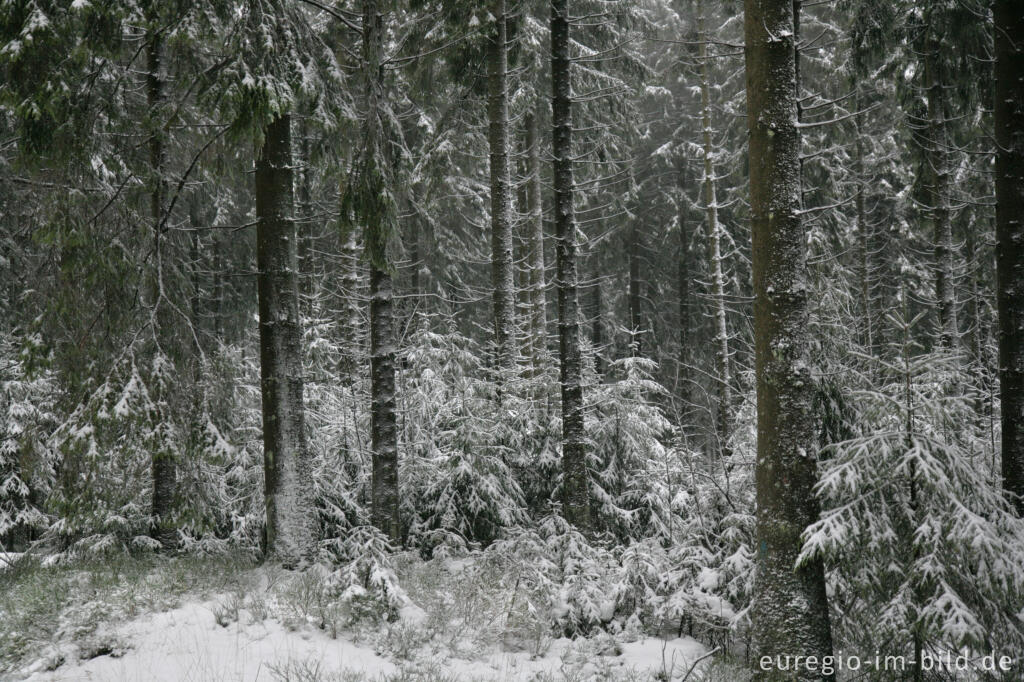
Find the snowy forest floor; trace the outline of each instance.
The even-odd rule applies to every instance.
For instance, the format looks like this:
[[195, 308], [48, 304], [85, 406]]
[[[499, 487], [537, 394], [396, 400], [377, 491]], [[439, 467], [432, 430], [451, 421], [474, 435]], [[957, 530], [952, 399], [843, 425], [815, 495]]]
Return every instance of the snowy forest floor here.
[[398, 576], [412, 603], [403, 608], [393, 622], [371, 617], [354, 623], [350, 614], [341, 615], [326, 594], [323, 572], [294, 572], [221, 558], [120, 557], [45, 566], [34, 560], [20, 561], [0, 572], [0, 679], [44, 681], [68, 680], [141, 681], [394, 682], [476, 680], [525, 680], [546, 681], [622, 680], [713, 680], [736, 680], [740, 670], [704, 661], [691, 672], [691, 665], [708, 652], [705, 646], [691, 638], [670, 639], [601, 634], [579, 639], [556, 638], [541, 628], [509, 628], [509, 593], [486, 575], [472, 569], [472, 559], [405, 562]]

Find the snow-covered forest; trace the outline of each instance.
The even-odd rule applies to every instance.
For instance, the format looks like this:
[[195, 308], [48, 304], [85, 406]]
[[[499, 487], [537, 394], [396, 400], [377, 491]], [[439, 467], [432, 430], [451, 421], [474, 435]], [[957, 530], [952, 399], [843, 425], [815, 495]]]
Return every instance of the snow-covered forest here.
[[670, 680], [1024, 680], [1024, 4], [1010, 0], [0, 0], [0, 678], [16, 680], [265, 680], [323, 682]]

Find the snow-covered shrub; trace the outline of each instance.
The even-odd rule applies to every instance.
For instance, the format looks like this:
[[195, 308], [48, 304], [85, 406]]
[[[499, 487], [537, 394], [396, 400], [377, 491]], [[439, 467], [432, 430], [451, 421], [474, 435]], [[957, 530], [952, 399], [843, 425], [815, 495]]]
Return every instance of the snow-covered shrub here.
[[673, 466], [672, 453], [665, 443], [671, 442], [672, 428], [657, 402], [668, 394], [653, 378], [657, 363], [641, 357], [628, 357], [611, 363], [608, 375], [621, 377], [610, 383], [598, 383], [588, 392], [587, 435], [592, 444], [589, 466], [594, 473], [592, 482], [593, 508], [599, 527], [610, 532], [620, 541], [647, 536], [668, 537], [671, 520], [670, 478]]
[[371, 473], [369, 377], [364, 374], [352, 377], [350, 381], [339, 381], [339, 368], [346, 362], [344, 346], [334, 338], [337, 334], [333, 327], [315, 321], [307, 331], [308, 349], [305, 359], [306, 373], [305, 394], [307, 441], [313, 460], [315, 494], [321, 537], [330, 539], [342, 537], [351, 527], [369, 524], [369, 496]]
[[[156, 547], [151, 537], [152, 457], [171, 457], [175, 463], [175, 497], [170, 525], [176, 528], [185, 549], [212, 551], [231, 545], [248, 549], [256, 548], [262, 523], [262, 481], [258, 445], [259, 421], [252, 425], [253, 413], [258, 416], [258, 383], [254, 397], [251, 381], [254, 366], [232, 348], [221, 348], [219, 357], [202, 360], [200, 379], [191, 385], [167, 357], [157, 352], [146, 359], [130, 349], [92, 393], [58, 427], [49, 439], [60, 458], [58, 481], [47, 505], [59, 518], [51, 529], [62, 550], [99, 550]], [[245, 439], [246, 432], [258, 434], [256, 439]]]
[[230, 548], [252, 554], [259, 548], [264, 520], [260, 397], [256, 359], [235, 346], [219, 346], [215, 353], [203, 358], [196, 390], [197, 398], [189, 408], [189, 424], [177, 474], [178, 493], [183, 499], [177, 519], [184, 550], [207, 552]]
[[365, 621], [375, 622], [381, 620], [394, 621], [403, 607], [409, 605], [410, 600], [399, 582], [393, 560], [394, 548], [384, 534], [373, 526], [357, 526], [348, 530], [343, 537], [326, 540], [321, 545], [321, 552], [328, 566], [332, 567], [329, 581], [333, 594], [342, 607], [346, 619], [354, 623]]
[[46, 366], [34, 369], [27, 367], [25, 360], [38, 340], [29, 338], [26, 350], [19, 349], [15, 339], [5, 336], [0, 338], [0, 364], [5, 365], [4, 379], [0, 384], [0, 551], [22, 549], [14, 546], [26, 542], [32, 534], [45, 530], [50, 522], [43, 503], [53, 485], [55, 474], [55, 455], [47, 440], [48, 433], [56, 426], [57, 417], [55, 411], [56, 389], [53, 377]]
[[471, 341], [455, 333], [443, 335], [422, 331], [417, 333], [406, 355], [407, 368], [403, 373], [401, 405], [407, 458], [402, 469], [400, 484], [410, 492], [406, 512], [417, 519], [411, 531], [414, 537], [439, 529], [460, 535], [467, 540], [486, 544], [494, 540], [502, 529], [522, 523], [526, 520], [524, 495], [509, 464], [512, 447], [523, 445], [512, 441], [516, 428], [509, 428], [509, 421], [521, 424], [519, 410], [528, 409], [525, 403], [512, 399], [508, 388], [499, 396], [497, 383], [489, 379]]
[[54, 433], [51, 441], [61, 454], [59, 483], [50, 502], [59, 519], [51, 529], [60, 540], [60, 549], [101, 551], [132, 546], [151, 546], [149, 509], [152, 486], [150, 453], [167, 451], [179, 434], [170, 420], [162, 419], [158, 395], [159, 385], [171, 382], [170, 363], [162, 356], [154, 357], [150, 365], [141, 366], [133, 353], [128, 353], [113, 368], [106, 378]]
[[666, 568], [661, 589], [665, 595], [656, 613], [660, 625], [710, 641], [725, 640], [731, 631], [745, 625], [745, 612], [750, 600], [754, 570], [752, 549], [754, 541], [754, 485], [753, 474], [756, 446], [756, 433], [754, 415], [755, 396], [751, 392], [738, 407], [727, 459], [708, 456], [681, 448], [677, 456], [679, 469], [672, 497], [673, 525], [670, 543], [666, 550]]
[[552, 514], [541, 520], [535, 529], [519, 528], [510, 530], [507, 535], [488, 548], [488, 557], [504, 567], [503, 582], [513, 589], [515, 599], [521, 599], [529, 619], [536, 619], [554, 633], [570, 635], [583, 634], [602, 627], [614, 620], [616, 608], [616, 585], [619, 563], [611, 550], [592, 543], [560, 516]]
[[924, 352], [911, 344], [909, 331], [916, 321], [894, 314], [888, 319], [905, 340], [891, 352], [891, 361], [875, 359], [874, 388], [855, 394], [862, 431], [855, 437], [829, 446], [824, 454], [818, 492], [824, 506], [820, 520], [806, 530], [802, 559], [823, 555], [834, 573], [834, 601], [844, 614], [840, 632], [865, 650], [914, 654], [926, 647], [1019, 650], [1024, 644], [1024, 629], [1019, 616], [1024, 599], [1024, 522], [1013, 514], [986, 462], [986, 438], [972, 432], [972, 408], [968, 377], [959, 372], [956, 354], [940, 350]]

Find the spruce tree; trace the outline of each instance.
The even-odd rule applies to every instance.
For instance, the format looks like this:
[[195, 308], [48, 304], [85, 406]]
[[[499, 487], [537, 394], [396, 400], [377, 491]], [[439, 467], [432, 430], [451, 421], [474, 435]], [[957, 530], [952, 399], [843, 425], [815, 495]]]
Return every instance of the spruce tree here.
[[999, 331], [999, 369], [1002, 427], [1002, 475], [1005, 488], [1013, 500], [1019, 514], [1024, 514], [1024, 82], [1021, 77], [1024, 72], [1024, 17], [1016, 3], [1006, 0], [996, 0], [994, 4], [995, 24], [995, 94], [994, 98], [996, 157], [996, 209]]
[[[747, 0], [745, 4], [745, 50], [750, 142], [750, 195], [754, 278], [757, 393], [757, 571], [752, 616], [755, 651], [754, 661], [781, 653], [822, 658], [832, 654], [831, 630], [822, 562], [812, 561], [797, 567], [802, 531], [818, 517], [813, 490], [816, 480], [816, 427], [812, 407], [814, 381], [809, 367], [808, 286], [806, 267], [806, 229], [800, 217], [800, 142], [797, 121], [795, 20], [792, 0]], [[799, 680], [822, 680], [822, 673], [805, 668], [794, 673]], [[755, 663], [755, 675], [762, 679], [781, 679], [783, 673], [763, 670]]]

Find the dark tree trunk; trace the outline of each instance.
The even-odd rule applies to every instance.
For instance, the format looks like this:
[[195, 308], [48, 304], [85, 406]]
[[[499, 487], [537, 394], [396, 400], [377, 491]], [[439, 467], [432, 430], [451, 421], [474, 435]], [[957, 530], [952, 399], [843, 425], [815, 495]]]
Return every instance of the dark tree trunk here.
[[293, 218], [292, 163], [289, 116], [283, 114], [266, 126], [256, 165], [255, 182], [256, 196], [258, 288], [266, 514], [266, 555], [292, 567], [312, 558], [315, 549], [316, 527], [312, 497], [311, 457], [306, 445], [303, 396], [302, 333], [298, 294], [296, 233]]
[[296, 185], [297, 193], [297, 209], [299, 218], [295, 221], [298, 235], [299, 267], [299, 284], [301, 309], [306, 317], [312, 317], [315, 281], [313, 251], [313, 233], [310, 162], [310, 141], [307, 120], [304, 116], [300, 121], [299, 130], [299, 172]]
[[546, 356], [547, 330], [546, 310], [544, 230], [542, 202], [540, 146], [536, 113], [532, 111], [526, 115], [527, 176], [526, 180], [527, 200], [527, 218], [526, 222], [529, 281], [529, 306], [531, 347], [531, 360], [535, 374], [539, 376], [543, 370]]
[[225, 292], [224, 281], [224, 274], [225, 262], [224, 253], [226, 246], [220, 230], [214, 230], [212, 239], [213, 249], [213, 325], [214, 335], [218, 343], [226, 343], [224, 323], [224, 312], [225, 308], [224, 301]]
[[[190, 292], [189, 319], [192, 328], [189, 341], [194, 344], [198, 342], [202, 324], [202, 297], [201, 274], [202, 247], [200, 238], [201, 214], [200, 199], [197, 192], [191, 198], [189, 209], [189, 219], [191, 231], [189, 233], [189, 258]], [[193, 345], [193, 350], [198, 354], [200, 349]]]
[[514, 315], [515, 297], [512, 229], [512, 186], [510, 174], [509, 143], [507, 29], [505, 0], [493, 0], [491, 11], [495, 18], [495, 27], [488, 46], [488, 102], [490, 166], [492, 266], [493, 310], [497, 366], [507, 369], [513, 367], [515, 362], [514, 339]]
[[942, 75], [939, 71], [940, 52], [942, 48], [938, 40], [933, 38], [929, 43], [925, 57], [925, 73], [927, 97], [928, 135], [926, 154], [929, 166], [931, 183], [929, 195], [929, 208], [934, 230], [934, 263], [935, 293], [938, 304], [939, 341], [941, 346], [948, 349], [954, 348], [958, 342], [958, 328], [956, 312], [955, 293], [953, 288], [954, 258], [950, 212], [948, 199], [949, 183], [949, 166], [946, 131], [945, 98]]
[[[855, 203], [857, 230], [860, 244], [860, 294], [864, 319], [862, 340], [867, 354], [872, 355], [874, 347], [874, 335], [871, 281], [872, 269], [871, 258], [872, 240], [871, 230], [866, 213], [866, 189], [867, 185], [864, 164], [864, 158], [862, 121], [863, 115], [859, 114], [855, 118], [856, 134], [855, 159], [855, 172], [857, 180], [857, 191]], [[855, 112], [860, 110], [860, 98], [855, 95], [854, 104]]]
[[[147, 50], [147, 74], [146, 83], [147, 103], [150, 114], [155, 119], [148, 143], [151, 179], [150, 210], [153, 227], [153, 251], [154, 269], [152, 276], [153, 319], [155, 327], [152, 331], [154, 338], [159, 340], [161, 335], [160, 325], [164, 318], [163, 289], [164, 176], [167, 158], [164, 142], [164, 131], [159, 128], [159, 112], [164, 100], [164, 78], [161, 61], [162, 55], [162, 39], [159, 32], [153, 31], [149, 35]], [[151, 465], [153, 485], [151, 503], [151, 521], [153, 537], [165, 548], [172, 548], [177, 544], [178, 538], [172, 517], [176, 485], [176, 465], [173, 451], [168, 447], [160, 447], [153, 453]], [[162, 420], [170, 417], [162, 411], [156, 418]], [[157, 404], [164, 405], [164, 401], [159, 399]]]
[[564, 513], [567, 520], [582, 531], [589, 531], [591, 523], [587, 453], [584, 429], [584, 409], [580, 339], [581, 335], [578, 302], [577, 249], [575, 236], [574, 193], [572, 146], [571, 74], [568, 0], [552, 0], [550, 27], [551, 38], [554, 214], [557, 265], [556, 286], [558, 298], [560, 374], [563, 431], [562, 450]]
[[370, 325], [371, 389], [371, 433], [373, 457], [372, 480], [372, 523], [396, 541], [400, 538], [398, 484], [398, 463], [396, 401], [396, 386], [392, 276], [371, 263], [370, 270]]
[[[813, 488], [816, 481], [816, 425], [812, 409], [814, 380], [809, 369], [808, 280], [806, 269], [806, 231], [800, 220], [800, 142], [797, 128], [795, 27], [792, 0], [745, 0], [745, 49], [748, 106], [753, 272], [755, 299], [755, 342], [758, 427], [756, 485], [758, 559], [752, 620], [756, 646], [754, 662], [764, 655], [785, 654], [821, 657], [832, 654], [831, 630], [822, 564], [818, 561], [795, 567], [803, 530], [818, 517]], [[823, 677], [805, 670], [792, 679], [819, 680]], [[754, 668], [760, 679], [778, 679], [781, 673], [769, 674]]]
[[1024, 80], [1024, 17], [1016, 0], [994, 0], [996, 69], [995, 101], [996, 169], [996, 210], [1000, 387], [1002, 418], [1002, 472], [1005, 489], [1014, 500], [1018, 513], [1024, 514]]
[[[398, 477], [398, 436], [395, 410], [396, 400], [396, 339], [394, 325], [394, 296], [390, 262], [386, 245], [392, 225], [388, 223], [389, 217], [370, 208], [363, 207], [366, 230], [365, 246], [370, 264], [370, 307], [371, 431], [372, 449], [371, 522], [394, 542], [400, 542], [400, 523]], [[362, 180], [373, 184], [376, 194], [388, 191], [385, 168], [388, 162], [384, 155], [384, 100], [383, 61], [384, 29], [383, 17], [375, 0], [363, 0], [363, 49], [365, 88], [365, 148], [363, 161], [370, 176]]]

